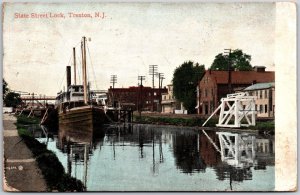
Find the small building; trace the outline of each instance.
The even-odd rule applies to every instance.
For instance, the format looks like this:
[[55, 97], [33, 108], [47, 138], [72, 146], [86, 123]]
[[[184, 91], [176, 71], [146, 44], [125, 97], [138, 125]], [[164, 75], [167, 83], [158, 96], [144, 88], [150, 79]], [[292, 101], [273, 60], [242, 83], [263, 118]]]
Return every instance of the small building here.
[[197, 104], [196, 108], [198, 112], [198, 114], [203, 115], [211, 115], [212, 113], [218, 106], [222, 97], [226, 97], [227, 94], [234, 93], [234, 91], [240, 90], [253, 84], [260, 83], [271, 82], [275, 81], [275, 71], [265, 71], [265, 67], [259, 66], [255, 66], [252, 71], [221, 71], [207, 70], [204, 75], [199, 82], [197, 89]]
[[275, 115], [275, 84], [274, 82], [271, 82], [267, 83], [259, 83], [252, 85], [242, 90], [247, 92], [252, 96], [256, 96], [257, 98], [255, 101], [255, 109], [257, 112], [257, 117], [268, 117], [273, 118]]
[[110, 87], [108, 90], [108, 94], [107, 97], [108, 105], [111, 106], [118, 107], [120, 104], [120, 107], [134, 110], [149, 111], [160, 111], [161, 94], [163, 93], [167, 93], [167, 88], [161, 88], [163, 89], [140, 86], [131, 86], [133, 87], [125, 88], [114, 88]]
[[182, 103], [176, 100], [174, 95], [173, 92], [173, 86], [174, 85], [171, 84], [167, 85], [167, 87], [168, 91], [166, 93], [162, 93], [161, 104], [162, 108], [161, 112], [164, 113], [182, 114], [187, 114], [187, 110], [184, 108]]

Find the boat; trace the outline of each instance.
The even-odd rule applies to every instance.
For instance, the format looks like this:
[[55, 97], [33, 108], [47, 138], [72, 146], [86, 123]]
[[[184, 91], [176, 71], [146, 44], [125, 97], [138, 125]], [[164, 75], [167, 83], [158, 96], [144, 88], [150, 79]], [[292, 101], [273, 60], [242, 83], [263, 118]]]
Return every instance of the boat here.
[[81, 43], [82, 65], [82, 72], [83, 84], [76, 84], [76, 56], [75, 48], [73, 48], [74, 70], [74, 84], [71, 84], [71, 66], [66, 67], [67, 77], [67, 87], [66, 91], [61, 91], [57, 94], [56, 101], [56, 106], [58, 113], [58, 118], [59, 128], [68, 127], [86, 127], [83, 129], [92, 129], [97, 126], [101, 125], [105, 123], [107, 119], [103, 106], [99, 105], [94, 101], [92, 99], [92, 93], [89, 85], [87, 81], [86, 64], [86, 37], [83, 37]]

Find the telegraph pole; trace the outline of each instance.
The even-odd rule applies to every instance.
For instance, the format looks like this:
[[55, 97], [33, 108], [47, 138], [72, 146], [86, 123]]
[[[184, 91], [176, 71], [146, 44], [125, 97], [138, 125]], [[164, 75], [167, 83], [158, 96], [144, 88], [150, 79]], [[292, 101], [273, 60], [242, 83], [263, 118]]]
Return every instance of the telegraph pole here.
[[230, 59], [231, 51], [233, 50], [229, 49], [223, 49], [226, 51], [223, 53], [228, 54], [227, 57], [227, 62], [228, 78], [228, 92], [229, 94], [232, 93], [232, 90], [231, 81], [232, 83], [231, 79], [232, 81], [231, 75], [232, 77], [231, 72], [231, 63]]
[[116, 104], [115, 106], [114, 95], [114, 87], [116, 82], [117, 84], [117, 75], [111, 75], [110, 83], [114, 84], [113, 85], [112, 90], [111, 88], [112, 94], [112, 105], [115, 109]]
[[157, 111], [161, 112], [161, 95], [162, 81], [164, 78], [163, 76], [165, 75], [162, 73], [158, 73], [159, 83], [159, 95], [158, 93], [159, 97], [159, 110]]
[[111, 78], [110, 83], [114, 84], [113, 85], [113, 90], [116, 82], [117, 84], [117, 75], [111, 75]]
[[138, 76], [138, 80], [140, 81], [139, 86], [140, 88], [138, 98], [138, 105], [137, 103], [138, 108], [137, 109], [139, 113], [140, 118], [141, 116], [141, 115], [143, 100], [142, 89], [143, 85], [142, 83], [144, 79], [145, 81], [145, 76]]
[[158, 65], [149, 65], [149, 75], [153, 76], [152, 77], [152, 98], [151, 103], [152, 101], [152, 106], [151, 110], [153, 113], [154, 107], [154, 88], [155, 90], [154, 82], [154, 78], [156, 74], [157, 76], [157, 69]]

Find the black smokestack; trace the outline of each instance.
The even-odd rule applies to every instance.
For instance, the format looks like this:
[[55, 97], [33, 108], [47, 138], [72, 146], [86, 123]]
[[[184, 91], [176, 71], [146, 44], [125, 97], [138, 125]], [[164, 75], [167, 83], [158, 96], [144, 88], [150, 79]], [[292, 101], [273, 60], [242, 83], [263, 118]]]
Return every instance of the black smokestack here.
[[71, 66], [67, 66], [66, 68], [67, 74], [67, 90], [68, 88], [71, 84]]

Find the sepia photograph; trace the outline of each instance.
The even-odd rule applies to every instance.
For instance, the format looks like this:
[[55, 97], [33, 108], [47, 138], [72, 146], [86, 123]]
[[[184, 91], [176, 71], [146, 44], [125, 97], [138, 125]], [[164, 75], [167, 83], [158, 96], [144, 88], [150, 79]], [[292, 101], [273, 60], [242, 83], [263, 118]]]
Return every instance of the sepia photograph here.
[[7, 3], [2, 3], [3, 61], [3, 100], [2, 104], [3, 166], [3, 191], [12, 192], [177, 192], [227, 191], [242, 192], [297, 191], [297, 130], [296, 75], [296, 5], [291, 2], [222, 3], [190, 2], [64, 3]]

